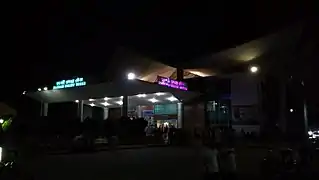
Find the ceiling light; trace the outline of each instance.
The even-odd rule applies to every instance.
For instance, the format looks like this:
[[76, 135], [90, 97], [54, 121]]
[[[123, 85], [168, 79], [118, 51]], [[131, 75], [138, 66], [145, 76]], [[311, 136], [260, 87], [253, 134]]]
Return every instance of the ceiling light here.
[[127, 79], [130, 80], [134, 80], [136, 77], [137, 76], [133, 73], [128, 73], [127, 75]]
[[156, 94], [156, 96], [160, 96], [165, 95], [165, 93], [159, 92], [154, 94]]
[[123, 96], [120, 96], [121, 99], [123, 99]]
[[105, 97], [104, 100], [106, 101], [110, 99], [111, 98]]
[[116, 103], [120, 105], [123, 105], [123, 101], [117, 101]]
[[38, 88], [38, 91], [41, 91], [41, 88]]
[[160, 101], [154, 98], [153, 98], [148, 100], [153, 103]]
[[90, 104], [91, 108], [92, 107], [96, 105], [93, 103]]
[[76, 103], [79, 103], [79, 100], [75, 100]]
[[251, 66], [250, 68], [250, 72], [253, 73], [257, 73], [259, 70], [260, 69], [256, 66]]
[[46, 87], [44, 87], [43, 90], [45, 90], [45, 91], [49, 89]]
[[146, 94], [138, 94], [137, 97], [146, 97]]
[[101, 103], [102, 105], [107, 106], [112, 105], [106, 102], [103, 103]]
[[89, 101], [96, 101], [93, 99], [89, 99]]
[[22, 95], [23, 93], [23, 95], [26, 94], [26, 91], [23, 91]]
[[173, 96], [172, 96], [168, 98], [166, 98], [166, 99], [172, 102], [174, 101], [178, 101], [178, 99]]

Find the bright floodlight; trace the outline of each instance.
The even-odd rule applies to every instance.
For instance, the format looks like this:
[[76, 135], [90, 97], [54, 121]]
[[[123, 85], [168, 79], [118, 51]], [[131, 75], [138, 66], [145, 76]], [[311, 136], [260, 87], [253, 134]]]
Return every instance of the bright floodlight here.
[[165, 95], [165, 93], [159, 92], [154, 94], [156, 94], [156, 96], [160, 96]]
[[295, 110], [291, 109], [288, 111], [292, 112]]
[[153, 98], [148, 100], [153, 103], [160, 101], [154, 98]]
[[146, 94], [138, 94], [137, 97], [146, 97]]
[[106, 101], [110, 99], [111, 98], [105, 97], [104, 100]]
[[38, 91], [41, 91], [41, 88], [38, 88]]
[[312, 131], [308, 131], [308, 135], [311, 135], [309, 136], [313, 135], [313, 132]]
[[0, 147], [0, 163], [2, 160], [2, 147]]
[[90, 104], [91, 108], [92, 107], [96, 105], [93, 103]]
[[89, 99], [89, 101], [96, 101], [93, 99]]
[[0, 124], [1, 124], [5, 121], [3, 119], [0, 119]]
[[170, 97], [166, 99], [170, 101], [172, 101], [170, 102], [177, 101], [179, 100], [173, 96]]
[[23, 91], [22, 95], [23, 93], [23, 95], [26, 94], [26, 91]]
[[259, 69], [257, 66], [251, 66], [250, 68], [250, 72], [253, 73], [257, 73]]
[[75, 100], [76, 103], [79, 103], [79, 100]]
[[123, 99], [123, 96], [120, 96], [121, 99]]
[[43, 88], [44, 92], [45, 91], [49, 89], [46, 87]]
[[123, 101], [117, 101], [116, 103], [120, 105], [123, 105]]
[[134, 80], [136, 77], [137, 76], [133, 73], [128, 73], [127, 75], [127, 79], [130, 80]]
[[102, 105], [107, 106], [112, 105], [106, 102], [103, 103], [101, 103]]

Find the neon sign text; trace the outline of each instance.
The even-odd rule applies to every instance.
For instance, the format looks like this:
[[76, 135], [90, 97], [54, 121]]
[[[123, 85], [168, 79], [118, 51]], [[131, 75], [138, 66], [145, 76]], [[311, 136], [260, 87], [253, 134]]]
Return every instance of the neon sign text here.
[[53, 86], [53, 89], [62, 89], [76, 87], [85, 86], [86, 84], [86, 80], [85, 82], [83, 78], [77, 78], [75, 79], [71, 79], [67, 80], [57, 81], [55, 86]]

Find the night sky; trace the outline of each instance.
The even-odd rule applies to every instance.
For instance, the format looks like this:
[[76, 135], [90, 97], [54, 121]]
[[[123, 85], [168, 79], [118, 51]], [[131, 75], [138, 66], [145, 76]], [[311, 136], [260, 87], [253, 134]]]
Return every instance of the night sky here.
[[132, 2], [120, 1], [110, 4], [99, 1], [88, 3], [63, 3], [52, 1], [48, 1], [52, 3], [35, 4], [31, 2], [21, 3], [18, 8], [15, 4], [11, 10], [12, 19], [8, 18], [8, 34], [5, 38], [6, 49], [3, 54], [2, 62], [3, 64], [1, 73], [2, 83], [15, 88], [2, 88], [1, 99], [8, 99], [26, 89], [35, 88], [75, 74], [95, 74], [102, 71], [110, 60], [116, 47], [122, 46], [130, 48], [158, 60], [177, 66], [183, 61], [189, 61], [193, 58], [235, 46], [264, 35], [276, 31], [280, 28], [302, 19], [306, 16], [304, 7], [290, 2], [289, 6], [278, 4], [231, 2], [204, 4], [195, 3], [171, 4], [167, 3], [157, 4], [143, 4], [136, 1]]

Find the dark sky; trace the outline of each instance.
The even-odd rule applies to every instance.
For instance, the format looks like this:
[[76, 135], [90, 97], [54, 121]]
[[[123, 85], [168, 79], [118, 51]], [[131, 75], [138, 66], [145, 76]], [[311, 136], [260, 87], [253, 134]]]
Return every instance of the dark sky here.
[[[222, 3], [199, 4], [192, 1], [181, 4], [166, 3], [158, 4], [143, 4], [138, 1], [118, 1], [114, 4], [98, 1], [87, 3], [62, 3], [54, 1], [48, 1], [51, 3], [32, 4], [32, 2], [22, 3], [18, 6], [12, 6], [12, 20], [8, 18], [8, 35], [6, 39], [6, 50], [3, 55], [2, 63], [6, 61], [6, 68], [2, 67], [3, 81], [7, 85], [16, 87], [9, 91], [19, 92], [25, 89], [38, 86], [59, 79], [76, 74], [90, 74], [102, 71], [110, 59], [115, 48], [119, 46], [125, 46], [133, 49], [162, 61], [177, 65], [182, 61], [188, 61], [195, 57], [210, 53], [242, 43], [276, 30], [281, 27], [304, 18], [305, 7], [290, 1], [289, 5], [277, 3], [249, 3], [226, 1]], [[8, 92], [7, 88], [1, 91]], [[13, 32], [14, 36], [8, 36]]]

